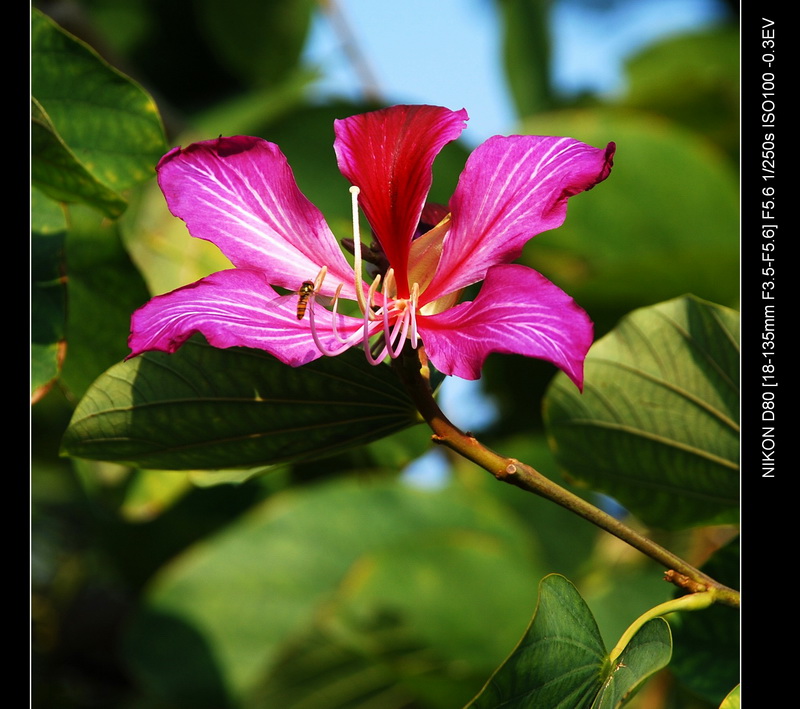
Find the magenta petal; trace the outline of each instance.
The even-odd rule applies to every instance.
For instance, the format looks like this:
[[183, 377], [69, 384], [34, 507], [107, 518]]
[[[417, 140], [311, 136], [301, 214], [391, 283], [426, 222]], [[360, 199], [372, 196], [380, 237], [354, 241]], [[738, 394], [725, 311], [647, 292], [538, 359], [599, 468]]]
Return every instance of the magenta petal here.
[[450, 203], [452, 225], [444, 243], [441, 259], [434, 279], [425, 292], [425, 302], [481, 280], [490, 266], [510, 262], [519, 256], [525, 243], [538, 233], [561, 226], [565, 218], [568, 198], [589, 189], [607, 177], [613, 164], [614, 144], [598, 149], [569, 138], [533, 136], [496, 136], [486, 141], [471, 154]]
[[344, 295], [353, 294], [353, 274], [322, 214], [300, 191], [285, 157], [276, 145], [255, 137], [236, 136], [205, 141], [174, 149], [164, 156], [157, 167], [158, 181], [172, 213], [185, 221], [192, 236], [211, 241], [228, 257], [234, 266], [262, 271], [270, 283], [295, 290], [306, 280], [314, 279], [324, 264], [330, 273], [321, 292], [332, 294], [340, 281], [345, 284]]
[[335, 121], [335, 148], [340, 170], [350, 182], [360, 188], [360, 203], [366, 216], [394, 270], [400, 297], [407, 297], [407, 271], [408, 253], [432, 180], [432, 166], [434, 159], [445, 144], [457, 138], [463, 130], [468, 117], [465, 110], [454, 111], [441, 107], [423, 106], [396, 106]]
[[429, 360], [443, 373], [469, 379], [478, 379], [485, 358], [492, 352], [519, 354], [549, 361], [562, 369], [577, 386], [582, 389], [584, 359], [593, 340], [593, 325], [587, 314], [564, 292], [536, 271], [521, 265], [504, 265], [490, 268], [475, 301], [460, 304], [437, 315], [418, 318], [418, 325]]
[[[321, 354], [312, 339], [308, 316], [300, 322], [296, 316], [297, 295], [279, 296], [267, 283], [261, 273], [242, 269], [233, 269], [213, 274], [192, 284], [153, 298], [133, 314], [129, 342], [132, 357], [149, 350], [173, 353], [193, 334], [201, 333], [211, 345], [221, 348], [240, 346], [255, 348], [267, 351], [288, 365], [298, 366], [318, 358]], [[325, 334], [330, 332], [330, 312], [317, 305], [317, 328]], [[340, 330], [348, 334], [361, 326], [361, 319], [348, 318], [344, 327], [339, 318]]]

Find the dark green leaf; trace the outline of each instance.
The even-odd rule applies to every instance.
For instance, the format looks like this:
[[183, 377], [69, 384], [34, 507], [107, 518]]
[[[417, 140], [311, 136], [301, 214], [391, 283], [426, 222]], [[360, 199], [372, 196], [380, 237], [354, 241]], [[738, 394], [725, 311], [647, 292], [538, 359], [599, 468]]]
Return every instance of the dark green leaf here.
[[611, 333], [594, 344], [586, 361], [585, 389], [582, 395], [563, 377], [556, 377], [545, 399], [545, 416], [558, 461], [567, 474], [613, 496], [649, 525], [672, 529], [707, 523], [729, 523], [737, 520], [739, 483], [738, 468], [738, 315], [732, 311], [689, 296], [632, 312]]
[[496, 672], [473, 702], [468, 705], [468, 709], [589, 709], [615, 709], [622, 706], [646, 679], [669, 662], [671, 650], [670, 628], [663, 619], [657, 618], [645, 623], [631, 639], [611, 667], [594, 617], [575, 587], [563, 576], [552, 574], [541, 580], [537, 608], [526, 633], [512, 654]]
[[176, 354], [150, 353], [116, 365], [97, 380], [78, 406], [64, 438], [64, 452], [77, 457], [114, 461], [161, 469], [228, 468], [318, 458], [380, 438], [416, 422], [414, 408], [388, 367], [371, 367], [360, 352], [350, 351], [335, 358], [323, 358], [299, 368], [290, 368], [263, 351], [237, 348], [221, 350], [196, 341], [187, 343]]
[[[56, 133], [71, 155], [97, 180], [115, 193], [151, 178], [156, 162], [165, 151], [165, 141], [158, 111], [152, 99], [134, 82], [101, 59], [93, 49], [65, 32], [48, 17], [33, 8], [31, 23], [31, 83], [33, 96], [49, 118], [49, 125], [40, 124], [39, 128], [49, 133], [48, 142], [52, 143]], [[89, 196], [95, 200], [94, 187], [90, 187]]]
[[550, 709], [577, 709], [589, 706], [602, 685], [602, 678], [608, 665], [605, 649], [597, 626], [591, 612], [573, 585], [563, 576], [551, 574], [540, 582], [538, 604], [532, 620], [524, 636], [512, 654], [495, 673], [481, 692], [469, 705], [469, 709], [531, 709], [543, 707]]
[[269, 86], [281, 81], [297, 66], [304, 46], [315, 3], [311, 0], [231, 0], [221, 3], [216, 0], [200, 0], [196, 4], [202, 31], [219, 58], [224, 61], [236, 76], [243, 77], [247, 84], [255, 86]]

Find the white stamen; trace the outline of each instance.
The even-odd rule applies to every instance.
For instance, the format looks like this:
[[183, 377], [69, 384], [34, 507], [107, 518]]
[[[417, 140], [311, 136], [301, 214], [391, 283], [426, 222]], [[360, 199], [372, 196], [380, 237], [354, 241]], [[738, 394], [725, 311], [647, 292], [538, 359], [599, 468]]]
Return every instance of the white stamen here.
[[390, 303], [389, 292], [394, 283], [394, 270], [390, 267], [386, 273], [386, 277], [384, 281], [383, 296], [383, 300], [384, 304], [382, 310], [384, 325], [384, 333], [390, 333], [389, 315]]
[[333, 298], [332, 307], [332, 332], [333, 336], [338, 342], [343, 343], [347, 341], [347, 339], [340, 336], [337, 329], [337, 324], [338, 306], [339, 298], [343, 285], [340, 283], [337, 287]]

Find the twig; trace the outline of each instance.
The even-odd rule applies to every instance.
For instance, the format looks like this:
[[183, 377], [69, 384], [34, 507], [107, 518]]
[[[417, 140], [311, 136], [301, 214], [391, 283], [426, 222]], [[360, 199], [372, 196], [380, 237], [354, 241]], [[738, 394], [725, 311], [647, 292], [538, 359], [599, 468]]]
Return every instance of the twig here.
[[428, 377], [424, 351], [407, 348], [394, 362], [394, 367], [421, 414], [432, 430], [434, 441], [449, 448], [488, 471], [498, 479], [549, 500], [580, 516], [627, 543], [668, 569], [665, 579], [693, 592], [711, 591], [716, 602], [735, 607], [739, 607], [739, 592], [721, 584], [684, 560], [573, 493], [563, 488], [530, 466], [515, 459], [503, 456], [487, 448], [473, 436], [462, 431], [449, 421], [438, 406], [433, 396]]

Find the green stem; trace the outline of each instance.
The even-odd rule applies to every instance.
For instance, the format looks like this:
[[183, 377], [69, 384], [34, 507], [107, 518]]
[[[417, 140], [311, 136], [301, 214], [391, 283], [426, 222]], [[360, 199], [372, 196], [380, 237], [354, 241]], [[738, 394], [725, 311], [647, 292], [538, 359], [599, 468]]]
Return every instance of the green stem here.
[[427, 366], [424, 362], [424, 351], [407, 349], [394, 362], [394, 367], [419, 411], [433, 432], [433, 440], [445, 446], [488, 471], [498, 479], [556, 503], [622, 540], [668, 569], [667, 579], [691, 592], [712, 591], [715, 601], [734, 607], [739, 607], [739, 592], [719, 583], [679, 557], [578, 496], [555, 483], [530, 466], [515, 459], [503, 456], [486, 447], [471, 435], [462, 431], [449, 421], [440, 409], [433, 396], [429, 382]]
[[645, 623], [654, 618], [678, 611], [697, 610], [706, 608], [715, 602], [716, 594], [712, 591], [704, 591], [683, 596], [660, 604], [650, 609], [631, 624], [623, 634], [615, 647], [611, 652], [609, 656], [610, 663], [613, 664], [627, 646], [632, 638]]

